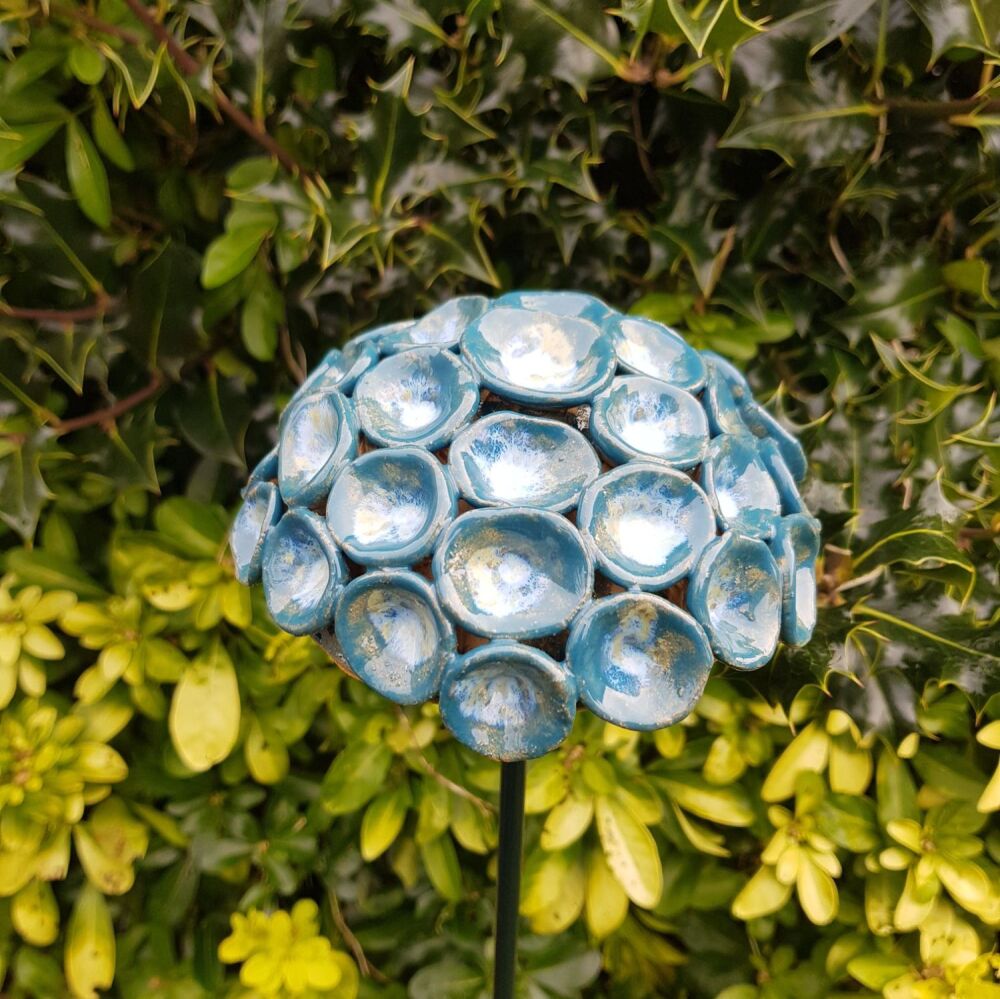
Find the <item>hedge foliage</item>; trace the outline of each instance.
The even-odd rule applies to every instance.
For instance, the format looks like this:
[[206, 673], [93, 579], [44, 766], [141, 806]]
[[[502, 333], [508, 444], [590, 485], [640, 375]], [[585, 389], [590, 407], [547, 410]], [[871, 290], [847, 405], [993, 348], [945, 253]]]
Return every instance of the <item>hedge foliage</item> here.
[[1000, 10], [985, 0], [700, 0], [625, 0], [613, 11], [592, 0], [188, 0], [145, 7], [141, 0], [6, 0], [0, 25], [0, 514], [5, 575], [0, 586], [0, 933], [5, 996], [154, 996], [459, 997], [483, 995], [489, 976], [498, 770], [448, 739], [433, 708], [400, 711], [339, 674], [310, 642], [277, 633], [260, 598], [234, 583], [224, 535], [246, 468], [270, 447], [278, 411], [309, 364], [359, 328], [412, 315], [457, 292], [575, 286], [669, 323], [742, 364], [775, 412], [799, 427], [812, 459], [808, 501], [824, 522], [820, 623], [814, 643], [749, 676], [719, 672], [690, 720], [651, 737], [618, 730], [582, 713], [569, 743], [529, 768], [523, 995], [795, 997], [882, 995], [895, 999], [998, 997], [993, 937], [1000, 913], [1000, 645], [998, 457], [1000, 154]]

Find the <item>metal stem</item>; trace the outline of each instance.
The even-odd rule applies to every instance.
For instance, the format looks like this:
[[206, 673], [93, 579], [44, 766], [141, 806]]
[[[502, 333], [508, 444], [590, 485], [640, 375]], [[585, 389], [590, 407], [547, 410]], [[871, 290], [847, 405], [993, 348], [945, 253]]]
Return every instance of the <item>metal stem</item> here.
[[525, 786], [525, 761], [502, 763], [500, 796], [497, 911], [495, 941], [494, 999], [513, 999], [516, 970], [517, 939], [521, 874]]

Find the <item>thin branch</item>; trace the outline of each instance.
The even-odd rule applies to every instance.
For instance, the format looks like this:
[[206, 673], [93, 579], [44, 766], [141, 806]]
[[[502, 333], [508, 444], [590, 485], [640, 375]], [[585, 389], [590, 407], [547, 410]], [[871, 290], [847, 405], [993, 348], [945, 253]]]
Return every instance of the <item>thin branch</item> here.
[[57, 15], [75, 20], [91, 28], [100, 34], [118, 38], [130, 45], [137, 47], [143, 43], [144, 39], [138, 34], [128, 29], [105, 21], [91, 14], [84, 9], [79, 7], [69, 8], [60, 5], [52, 6], [52, 11]]
[[73, 309], [50, 309], [13, 306], [6, 303], [0, 303], [0, 313], [9, 317], [34, 322], [52, 322], [69, 324], [97, 318], [105, 314], [113, 304], [111, 300], [103, 297], [91, 304]]
[[425, 773], [438, 783], [458, 796], [468, 800], [485, 815], [495, 813], [496, 809], [491, 803], [451, 780], [437, 770], [423, 752], [416, 740], [410, 722], [401, 707], [397, 706], [396, 713], [410, 734], [411, 747], [420, 762]]
[[327, 889], [327, 895], [333, 921], [345, 943], [351, 951], [362, 974], [384, 984], [390, 980], [369, 961], [360, 942], [344, 918], [338, 897], [328, 884]]
[[156, 371], [147, 385], [107, 407], [67, 420], [57, 422], [54, 429], [60, 435], [73, 432], [91, 426], [109, 424], [153, 396], [163, 384], [163, 376]]
[[[213, 81], [212, 90], [216, 105], [230, 120], [279, 161], [283, 167], [291, 173], [300, 174], [306, 173], [295, 158], [244, 112], [234, 105], [218, 83]], [[126, 4], [160, 44], [164, 45], [169, 56], [180, 72], [187, 77], [199, 77], [205, 67], [187, 51], [183, 47], [166, 27], [154, 17], [149, 8], [140, 0], [125, 0]]]

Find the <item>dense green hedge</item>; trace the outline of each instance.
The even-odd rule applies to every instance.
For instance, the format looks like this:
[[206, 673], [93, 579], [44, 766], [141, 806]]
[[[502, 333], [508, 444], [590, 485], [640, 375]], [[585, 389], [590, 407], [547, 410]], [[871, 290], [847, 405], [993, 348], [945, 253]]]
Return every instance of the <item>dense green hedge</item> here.
[[693, 718], [652, 738], [623, 732], [582, 713], [569, 743], [529, 769], [523, 995], [809, 997], [883, 994], [891, 999], [1000, 996], [992, 938], [1000, 913], [1000, 776], [1000, 600], [998, 596], [1000, 320], [998, 142], [1000, 11], [984, 0], [626, 1], [614, 12], [587, 0], [329, 0], [159, 3], [8, 0], [0, 20], [0, 531], [5, 573], [0, 592], [0, 953], [9, 997], [168, 996], [481, 996], [488, 977], [498, 770], [450, 741], [432, 708], [400, 711], [339, 674], [309, 641], [276, 633], [261, 602], [234, 583], [224, 533], [247, 467], [269, 447], [277, 413], [308, 366], [357, 329], [418, 313], [456, 291], [576, 286], [672, 324], [744, 365], [773, 410], [799, 427], [812, 458], [808, 500], [825, 524], [818, 637], [754, 675], [719, 672]]

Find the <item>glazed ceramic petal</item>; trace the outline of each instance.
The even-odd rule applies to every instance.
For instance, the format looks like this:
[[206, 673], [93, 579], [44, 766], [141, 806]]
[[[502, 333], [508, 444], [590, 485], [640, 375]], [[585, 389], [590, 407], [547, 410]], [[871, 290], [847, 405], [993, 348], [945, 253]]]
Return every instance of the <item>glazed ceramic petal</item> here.
[[561, 665], [539, 650], [510, 641], [496, 641], [480, 647], [454, 660], [447, 670], [442, 685], [440, 703], [442, 720], [459, 741], [482, 755], [505, 762], [535, 758], [544, 755], [564, 740], [573, 724], [577, 691], [573, 678]]
[[715, 516], [706, 495], [689, 477], [680, 472], [652, 463], [632, 462], [604, 474], [586, 489], [580, 503], [577, 519], [579, 529], [588, 541], [600, 569], [609, 578], [622, 585], [658, 591], [688, 574], [705, 546], [716, 536]]
[[781, 575], [783, 590], [782, 639], [790, 645], [801, 646], [810, 641], [816, 622], [816, 562], [820, 549], [820, 533], [818, 521], [808, 515], [797, 513], [782, 518], [779, 522], [771, 546]]
[[325, 392], [336, 390], [348, 395], [352, 391], [358, 378], [377, 363], [379, 356], [378, 350], [372, 341], [360, 341], [354, 340], [345, 345], [343, 349], [334, 348], [325, 355], [320, 364], [298, 389], [297, 396], [305, 395], [311, 392]]
[[276, 481], [278, 477], [278, 448], [275, 447], [261, 458], [251, 472], [247, 483], [240, 493], [244, 498], [251, 488], [258, 483]]
[[463, 361], [451, 352], [433, 346], [410, 349], [386, 358], [360, 379], [354, 393], [354, 401], [363, 431], [370, 440], [382, 446], [415, 445], [434, 450], [448, 443], [457, 431], [472, 418], [479, 406], [479, 386], [475, 375]]
[[334, 538], [349, 558], [365, 566], [410, 566], [430, 554], [438, 534], [454, 517], [456, 510], [455, 493], [440, 462], [429, 453], [413, 446], [371, 451], [341, 469], [334, 482], [327, 505], [327, 523]]
[[627, 593], [595, 601], [573, 621], [567, 645], [567, 664], [578, 682], [581, 700], [599, 716], [621, 727], [636, 730], [655, 730], [675, 723], [691, 712], [705, 685], [714, 660], [707, 637], [699, 624], [680, 608], [650, 593]]
[[441, 612], [431, 585], [421, 577], [409, 571], [383, 570], [368, 573], [352, 581], [339, 597], [335, 617], [335, 631], [344, 657], [354, 673], [377, 692], [399, 704], [419, 704], [437, 697], [443, 671], [455, 652], [455, 630]]
[[276, 625], [294, 635], [310, 634], [323, 628], [333, 620], [335, 601], [347, 577], [346, 567], [323, 518], [309, 510], [297, 509], [287, 512], [268, 534], [262, 556], [262, 575], [268, 608]]
[[706, 547], [692, 575], [687, 596], [688, 609], [705, 630], [717, 657], [731, 666], [745, 670], [757, 669], [771, 659], [777, 646], [782, 620], [782, 586], [777, 565], [767, 545], [759, 540], [728, 532]]
[[707, 365], [706, 383], [702, 395], [702, 403], [706, 412], [710, 431], [714, 435], [747, 433], [748, 429], [743, 419], [739, 402], [734, 395], [731, 384], [719, 371], [715, 363], [710, 360]]
[[230, 535], [230, 546], [233, 556], [236, 579], [245, 584], [255, 583], [261, 578], [261, 562], [263, 546], [269, 531], [281, 518], [283, 508], [278, 490], [271, 482], [263, 481], [254, 484], [247, 492], [243, 503], [234, 521]]
[[310, 393], [293, 402], [283, 414], [280, 422], [278, 476], [282, 497], [288, 506], [311, 506], [325, 499], [337, 470], [357, 452], [357, 430], [350, 402], [338, 391]]
[[465, 296], [449, 300], [402, 330], [389, 333], [378, 342], [383, 354], [391, 354], [417, 346], [436, 346], [447, 349], [457, 346], [466, 327], [486, 311], [490, 303], [484, 296]]
[[704, 350], [700, 352], [708, 368], [715, 370], [728, 386], [731, 394], [738, 404], [752, 398], [752, 390], [743, 373], [727, 359], [712, 351]]
[[550, 313], [554, 315], [585, 319], [598, 324], [614, 314], [614, 310], [597, 297], [585, 293], [566, 291], [517, 291], [504, 294], [496, 300], [496, 305]]
[[593, 585], [593, 570], [582, 540], [570, 521], [550, 512], [525, 508], [475, 510], [460, 516], [444, 534], [434, 555], [434, 574], [442, 604], [451, 617], [472, 633], [489, 637], [532, 638], [556, 633], [564, 628], [589, 595]]
[[684, 390], [647, 376], [615, 378], [610, 387], [596, 397], [592, 407], [590, 431], [602, 453], [614, 462], [625, 462], [634, 457], [662, 462], [674, 468], [689, 469], [700, 463], [709, 444], [707, 416], [696, 398]]
[[688, 345], [681, 336], [669, 327], [649, 319], [626, 316], [615, 316], [606, 325], [612, 340], [619, 365], [627, 372], [653, 377], [689, 391], [696, 391], [704, 384], [706, 372], [704, 362], [700, 354]]
[[760, 455], [755, 438], [748, 434], [722, 434], [711, 440], [705, 461], [702, 466], [702, 483], [716, 511], [720, 527], [724, 530], [733, 530], [751, 537], [768, 538], [772, 536], [776, 522], [781, 513], [781, 501], [777, 487]]
[[462, 338], [462, 353], [479, 374], [483, 383], [495, 393], [514, 400], [542, 407], [571, 406], [588, 400], [607, 385], [613, 376], [615, 363], [611, 344], [595, 324], [583, 319], [496, 305], [468, 328]]
[[797, 438], [789, 431], [768, 411], [756, 402], [751, 400], [743, 403], [741, 413], [744, 423], [757, 438], [771, 438], [779, 449], [786, 464], [796, 481], [801, 482], [807, 474], [808, 466], [804, 451]]
[[600, 473], [600, 462], [592, 446], [578, 430], [558, 421], [503, 411], [484, 417], [461, 432], [452, 443], [449, 455], [449, 466], [459, 491], [470, 503], [481, 506], [522, 506], [564, 512], [575, 506], [583, 488]]
[[782, 514], [805, 513], [806, 508], [794, 478], [783, 458], [782, 453], [776, 441], [771, 438], [758, 439], [758, 451], [778, 491], [781, 503]]

